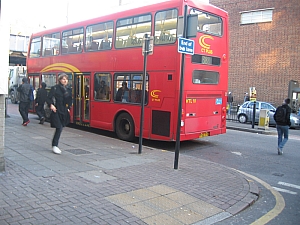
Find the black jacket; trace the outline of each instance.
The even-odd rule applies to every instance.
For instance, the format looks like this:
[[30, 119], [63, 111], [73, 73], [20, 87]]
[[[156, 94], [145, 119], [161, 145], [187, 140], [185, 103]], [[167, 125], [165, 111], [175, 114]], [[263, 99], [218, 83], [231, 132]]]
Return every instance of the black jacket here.
[[26, 83], [22, 84], [17, 88], [17, 90], [20, 94], [20, 102], [30, 102], [29, 94], [30, 88], [30, 84]]
[[281, 106], [284, 107], [286, 110], [286, 121], [284, 122], [277, 122], [275, 118], [276, 118], [276, 112], [275, 112], [273, 117], [276, 122], [277, 125], [285, 126], [289, 125], [287, 126], [291, 126], [290, 117], [291, 112], [291, 108], [286, 104], [285, 103]]
[[46, 89], [42, 87], [43, 88], [39, 88], [37, 92], [37, 96], [35, 102], [39, 104], [37, 105], [43, 105], [47, 99], [47, 94], [48, 94]]
[[51, 88], [46, 101], [49, 106], [49, 108], [51, 104], [55, 105], [56, 109], [57, 109], [55, 114], [52, 110], [50, 117], [51, 127], [57, 128], [64, 127], [69, 124], [70, 120], [70, 116], [68, 110], [69, 109], [71, 108], [72, 104], [72, 100], [71, 91], [67, 88], [63, 87], [61, 84], [57, 84]]
[[233, 98], [232, 94], [229, 94], [227, 97], [227, 101], [228, 103], [232, 103], [233, 102]]

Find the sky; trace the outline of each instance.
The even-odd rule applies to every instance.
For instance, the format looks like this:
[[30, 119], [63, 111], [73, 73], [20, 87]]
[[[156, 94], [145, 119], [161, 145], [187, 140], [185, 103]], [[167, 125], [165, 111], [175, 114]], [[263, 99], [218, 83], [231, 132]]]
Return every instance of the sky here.
[[[48, 29], [84, 20], [93, 18], [113, 12], [119, 7], [119, 0], [46, 0], [1, 0], [8, 2], [10, 14], [9, 15], [11, 24], [17, 24], [20, 30], [20, 33], [24, 32], [25, 27], [30, 27], [30, 29], [34, 29], [34, 32], [44, 29], [44, 27]], [[124, 7], [139, 3], [160, 1], [162, 0], [121, 0], [122, 4]]]
[[51, 28], [67, 24], [95, 17], [104, 13], [113, 7], [117, 7], [119, 3], [119, 0], [113, 0], [105, 1], [105, 6], [101, 6], [104, 0], [6, 0], [9, 1], [10, 13], [10, 21], [13, 23], [17, 23], [23, 25], [34, 27], [42, 27]]

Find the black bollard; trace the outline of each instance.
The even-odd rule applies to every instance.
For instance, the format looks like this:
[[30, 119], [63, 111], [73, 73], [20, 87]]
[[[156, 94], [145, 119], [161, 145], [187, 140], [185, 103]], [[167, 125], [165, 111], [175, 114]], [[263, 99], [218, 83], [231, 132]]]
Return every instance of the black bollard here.
[[5, 118], [9, 118], [10, 117], [7, 113], [7, 109], [8, 99], [9, 98], [5, 97]]

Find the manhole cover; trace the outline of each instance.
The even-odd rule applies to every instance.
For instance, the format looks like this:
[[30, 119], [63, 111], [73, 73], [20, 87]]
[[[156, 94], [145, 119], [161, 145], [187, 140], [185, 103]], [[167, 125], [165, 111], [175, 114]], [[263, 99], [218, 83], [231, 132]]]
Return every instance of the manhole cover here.
[[91, 154], [92, 152], [86, 150], [80, 149], [71, 149], [67, 150], [64, 150], [75, 155], [76, 155]]

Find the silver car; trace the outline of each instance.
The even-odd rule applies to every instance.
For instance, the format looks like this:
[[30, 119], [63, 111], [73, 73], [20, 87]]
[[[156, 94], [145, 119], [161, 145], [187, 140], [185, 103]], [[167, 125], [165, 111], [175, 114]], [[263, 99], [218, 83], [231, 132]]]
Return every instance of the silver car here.
[[[249, 101], [245, 102], [240, 106], [238, 111], [237, 116], [239, 122], [242, 123], [252, 122], [253, 114], [253, 110], [254, 102], [252, 101]], [[256, 101], [256, 105], [255, 122], [256, 124], [259, 121], [260, 109], [265, 109], [269, 110], [269, 125], [276, 125], [276, 123], [273, 117], [276, 110], [276, 107], [275, 107], [271, 104], [267, 102]], [[291, 124], [291, 128], [300, 128], [300, 116], [298, 116], [294, 113], [291, 113], [290, 118]]]

